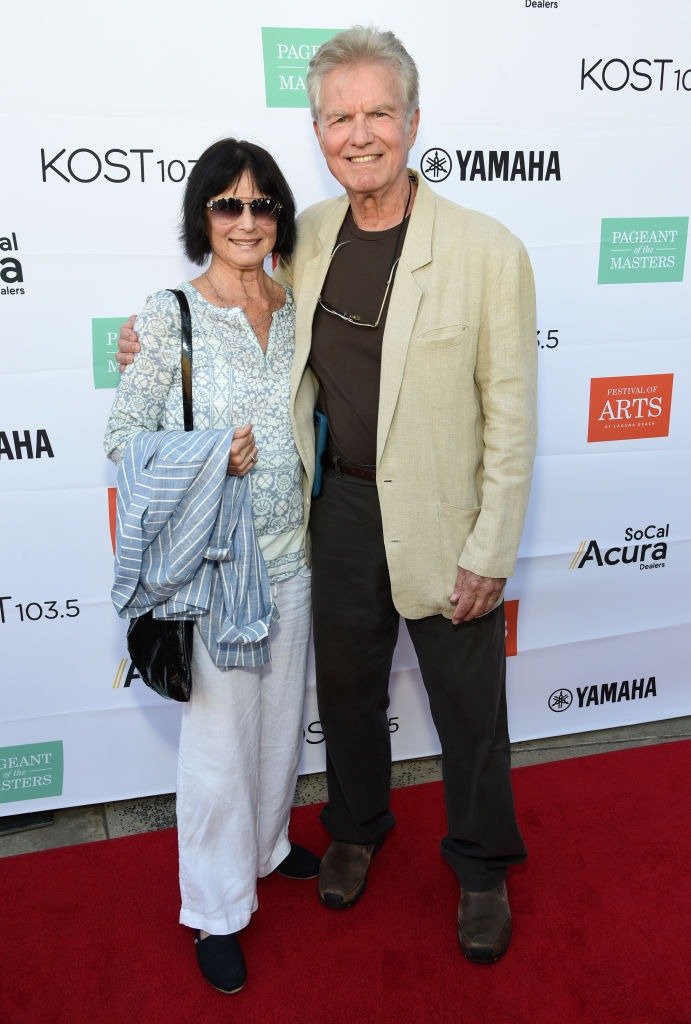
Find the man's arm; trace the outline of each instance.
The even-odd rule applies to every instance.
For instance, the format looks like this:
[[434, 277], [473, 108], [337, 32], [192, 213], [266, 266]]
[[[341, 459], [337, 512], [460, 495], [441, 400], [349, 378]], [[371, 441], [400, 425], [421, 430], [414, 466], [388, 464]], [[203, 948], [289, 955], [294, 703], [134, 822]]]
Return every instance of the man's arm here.
[[504, 253], [501, 266], [488, 282], [487, 299], [479, 333], [475, 369], [475, 383], [479, 393], [482, 419], [482, 472], [480, 513], [458, 559], [458, 566], [484, 579], [508, 577], [514, 569], [529, 494], [536, 440], [536, 384], [537, 356], [534, 285], [529, 260], [523, 246], [515, 238], [508, 253]]
[[141, 348], [137, 334], [134, 330], [134, 324], [137, 316], [132, 315], [121, 326], [118, 338], [118, 349], [116, 353], [116, 357], [121, 373], [134, 361], [134, 356], [140, 352]]

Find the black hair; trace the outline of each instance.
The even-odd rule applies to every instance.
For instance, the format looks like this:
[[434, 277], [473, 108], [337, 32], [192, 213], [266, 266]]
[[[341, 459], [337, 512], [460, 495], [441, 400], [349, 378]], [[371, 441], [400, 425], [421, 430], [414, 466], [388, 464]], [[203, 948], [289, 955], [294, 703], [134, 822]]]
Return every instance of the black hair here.
[[295, 203], [290, 187], [274, 159], [265, 149], [247, 141], [228, 138], [215, 142], [203, 152], [194, 165], [188, 178], [183, 200], [180, 237], [187, 256], [193, 262], [202, 266], [211, 252], [207, 231], [207, 217], [206, 202], [237, 182], [244, 172], [248, 173], [259, 191], [281, 203], [282, 209], [277, 221], [277, 235], [274, 253], [286, 259], [292, 255], [296, 240]]

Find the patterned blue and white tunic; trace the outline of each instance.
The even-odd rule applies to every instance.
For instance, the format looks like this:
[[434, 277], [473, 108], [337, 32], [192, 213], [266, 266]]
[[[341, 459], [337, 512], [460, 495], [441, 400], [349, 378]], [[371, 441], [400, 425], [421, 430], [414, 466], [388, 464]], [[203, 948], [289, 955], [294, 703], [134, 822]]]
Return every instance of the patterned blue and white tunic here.
[[[293, 576], [305, 562], [304, 543], [305, 529], [302, 486], [302, 466], [293, 437], [289, 407], [291, 366], [294, 349], [295, 314], [292, 292], [287, 288], [285, 304], [273, 314], [266, 353], [262, 349], [243, 311], [239, 308], [219, 308], [206, 301], [188, 281], [179, 286], [188, 298], [192, 319], [193, 341], [193, 408], [195, 429], [218, 429], [252, 423], [259, 453], [258, 463], [251, 473], [252, 507], [256, 532], [270, 578], [276, 582]], [[183, 429], [180, 357], [180, 317], [177, 299], [169, 290], [151, 294], [135, 324], [142, 351], [122, 376], [107, 427], [104, 445], [108, 456], [118, 463], [127, 444], [139, 430]]]

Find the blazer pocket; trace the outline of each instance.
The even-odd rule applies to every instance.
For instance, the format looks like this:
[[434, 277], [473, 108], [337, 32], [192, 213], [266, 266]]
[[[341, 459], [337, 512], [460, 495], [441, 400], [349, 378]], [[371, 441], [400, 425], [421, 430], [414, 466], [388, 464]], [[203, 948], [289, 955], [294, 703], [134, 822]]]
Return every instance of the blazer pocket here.
[[433, 328], [414, 335], [412, 339], [412, 344], [418, 346], [426, 351], [442, 350], [455, 347], [459, 347], [467, 343], [468, 324], [459, 323]]

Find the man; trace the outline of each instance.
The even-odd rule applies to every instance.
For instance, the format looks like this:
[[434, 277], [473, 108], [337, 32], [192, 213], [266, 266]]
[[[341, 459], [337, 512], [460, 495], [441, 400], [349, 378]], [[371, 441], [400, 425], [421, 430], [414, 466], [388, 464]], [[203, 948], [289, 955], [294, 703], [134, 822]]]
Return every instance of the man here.
[[307, 82], [315, 133], [329, 169], [344, 188], [345, 196], [310, 207], [300, 218], [298, 247], [285, 276], [292, 279], [298, 309], [292, 395], [296, 441], [307, 472], [307, 504], [314, 470], [314, 403], [329, 417], [329, 439], [322, 492], [311, 507], [314, 637], [319, 710], [326, 743], [328, 802], [321, 818], [333, 839], [320, 865], [319, 894], [326, 907], [350, 908], [364, 893], [370, 861], [394, 823], [389, 807], [391, 752], [387, 717], [389, 676], [400, 616], [406, 619], [440, 738], [448, 824], [441, 852], [461, 881], [458, 926], [461, 950], [473, 961], [490, 964], [505, 953], [512, 933], [505, 879], [508, 867], [526, 858], [513, 810], [505, 692], [503, 587], [514, 566], [527, 500], [534, 453], [536, 352], [534, 290], [529, 260], [521, 243], [497, 222], [437, 197], [406, 165], [419, 125], [418, 82], [414, 61], [392, 33], [355, 27], [324, 43], [311, 62]]

